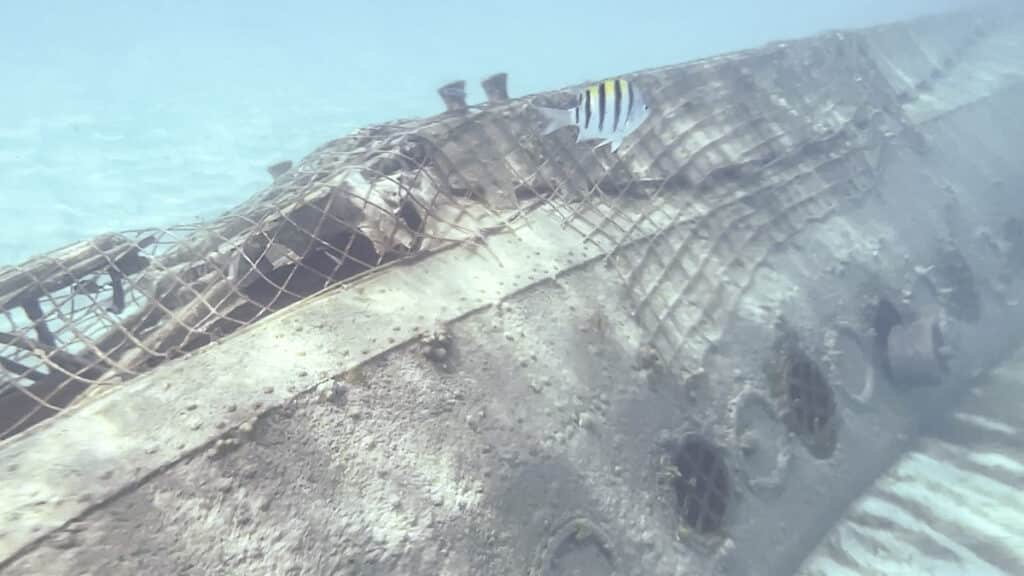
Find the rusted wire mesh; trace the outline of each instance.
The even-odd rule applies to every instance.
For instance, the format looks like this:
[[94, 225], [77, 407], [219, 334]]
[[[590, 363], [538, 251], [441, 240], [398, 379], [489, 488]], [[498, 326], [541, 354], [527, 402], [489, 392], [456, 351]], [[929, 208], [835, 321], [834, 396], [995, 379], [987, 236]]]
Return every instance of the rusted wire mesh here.
[[[3, 368], [0, 392], [0, 436], [7, 437], [60, 410], [103, 385], [125, 381], [164, 361], [195, 349], [334, 284], [393, 261], [435, 250], [451, 242], [481, 241], [485, 235], [502, 228], [522, 212], [523, 203], [502, 204], [473, 187], [433, 140], [422, 134], [443, 126], [395, 124], [366, 130], [323, 146], [293, 169], [279, 164], [270, 169], [277, 179], [268, 190], [216, 220], [197, 226], [141, 230], [105, 235], [46, 254], [0, 272], [0, 362]], [[440, 121], [450, 131], [468, 120], [463, 112]]]
[[585, 189], [584, 201], [554, 203], [568, 221], [589, 240], [611, 250], [610, 258], [625, 284], [635, 315], [663, 362], [684, 373], [698, 372], [703, 351], [716, 339], [769, 253], [807, 227], [870, 193], [876, 186], [881, 149], [890, 137], [914, 131], [903, 119], [887, 85], [866, 54], [860, 38], [837, 34], [806, 42], [778, 46], [654, 72], [637, 82], [645, 82], [657, 115]]
[[107, 384], [125, 381], [164, 361], [200, 347], [288, 305], [362, 273], [457, 242], [480, 242], [543, 209], [606, 251], [622, 279], [637, 318], [664, 362], [681, 369], [712, 339], [770, 250], [814, 221], [828, 216], [844, 201], [859, 198], [874, 187], [879, 147], [891, 135], [908, 129], [857, 36], [836, 34], [628, 76], [651, 103], [652, 116], [615, 152], [576, 141], [573, 128], [541, 136], [541, 117], [531, 105], [570, 105], [579, 87], [508, 101], [502, 74], [484, 81], [489, 103], [466, 108], [461, 82], [440, 90], [449, 110], [440, 116], [373, 127], [324, 145], [294, 167], [274, 166], [272, 187], [223, 216], [202, 225], [106, 235], [47, 254], [0, 273], [0, 436], [9, 437]]

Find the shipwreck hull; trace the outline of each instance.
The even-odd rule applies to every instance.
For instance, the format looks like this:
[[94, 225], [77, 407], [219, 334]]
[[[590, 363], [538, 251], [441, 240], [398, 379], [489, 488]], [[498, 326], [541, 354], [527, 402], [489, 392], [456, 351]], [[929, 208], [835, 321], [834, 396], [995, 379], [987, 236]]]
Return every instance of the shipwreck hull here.
[[[977, 377], [1024, 342], [1023, 188], [1024, 21], [1018, 11], [984, 10], [811, 38], [633, 75], [659, 112], [616, 156], [573, 144], [570, 133], [541, 138], [527, 100], [495, 98], [488, 106], [463, 108], [447, 90], [449, 112], [436, 118], [381, 126], [325, 146], [238, 211], [276, 234], [251, 258], [252, 236], [242, 238], [224, 264], [236, 292], [258, 284], [244, 279], [313, 250], [301, 234], [328, 224], [304, 222], [304, 205], [359, 225], [369, 272], [325, 291], [294, 289], [275, 313], [220, 340], [206, 334], [149, 370], [145, 352], [126, 352], [91, 378], [135, 358], [138, 375], [109, 393], [14, 436], [0, 446], [0, 574], [154, 573], [323, 574], [791, 574], [859, 495], [906, 450], [925, 421], [953, 410]], [[370, 200], [354, 194], [353, 175], [315, 190], [316, 168], [349, 162], [375, 166], [369, 171], [421, 201], [414, 217], [395, 199], [390, 224], [365, 216]], [[288, 184], [304, 179], [295, 207], [271, 217], [263, 207], [289, 197]], [[383, 262], [396, 246], [420, 256]], [[449, 202], [435, 211], [422, 200], [439, 196]], [[371, 154], [352, 152], [368, 141]]]

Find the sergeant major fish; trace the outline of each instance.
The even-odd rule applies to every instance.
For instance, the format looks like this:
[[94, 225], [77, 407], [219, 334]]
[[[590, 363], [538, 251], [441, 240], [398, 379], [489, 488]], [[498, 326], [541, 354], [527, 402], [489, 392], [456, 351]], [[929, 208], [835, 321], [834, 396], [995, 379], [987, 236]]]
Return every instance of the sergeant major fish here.
[[563, 127], [575, 125], [578, 129], [576, 142], [599, 139], [595, 149], [610, 142], [612, 152], [616, 151], [625, 137], [634, 131], [649, 116], [649, 108], [638, 87], [623, 78], [607, 80], [588, 86], [579, 92], [576, 106], [566, 109], [536, 106], [547, 121], [543, 134], [549, 134]]

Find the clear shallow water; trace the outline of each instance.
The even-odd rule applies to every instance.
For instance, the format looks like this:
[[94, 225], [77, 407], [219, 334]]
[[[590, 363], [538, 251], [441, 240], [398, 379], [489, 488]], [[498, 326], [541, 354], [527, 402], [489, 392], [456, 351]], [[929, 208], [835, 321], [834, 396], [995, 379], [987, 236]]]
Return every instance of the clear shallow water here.
[[105, 116], [88, 113], [27, 119], [19, 128], [0, 132], [0, 188], [3, 192], [4, 228], [0, 235], [0, 261], [18, 260], [37, 252], [109, 230], [184, 223], [216, 214], [259, 190], [270, 181], [263, 167], [283, 158], [298, 158], [323, 141], [356, 128], [357, 124], [345, 121], [346, 111], [325, 101], [306, 109], [284, 105], [268, 110], [256, 103], [240, 103], [235, 110], [206, 110], [196, 107], [178, 112], [169, 106], [138, 110], [134, 113]]
[[452, 79], [467, 79], [472, 102], [483, 99], [476, 81], [496, 71], [508, 72], [513, 96], [646, 67], [668, 64], [831, 28], [861, 26], [964, 5], [967, 0], [860, 0], [790, 0], [781, 13], [777, 4], [751, 0], [707, 2], [650, 1], [627, 4], [606, 0], [549, 5], [541, 0], [509, 2], [372, 2], [168, 1], [56, 0], [45, 3], [0, 3], [0, 79], [0, 264], [8, 264], [104, 231], [190, 222], [225, 210], [270, 183], [264, 167], [281, 159], [297, 160], [324, 141], [373, 122], [437, 113], [442, 107], [435, 88]]

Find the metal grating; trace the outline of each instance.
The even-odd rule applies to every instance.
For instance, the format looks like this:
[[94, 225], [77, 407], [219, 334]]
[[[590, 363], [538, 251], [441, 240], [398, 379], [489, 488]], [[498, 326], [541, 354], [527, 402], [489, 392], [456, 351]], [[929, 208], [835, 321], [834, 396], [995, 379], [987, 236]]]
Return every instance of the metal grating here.
[[484, 80], [488, 103], [466, 107], [464, 84], [456, 81], [439, 90], [448, 112], [435, 117], [375, 126], [326, 144], [293, 167], [286, 162], [269, 168], [275, 182], [264, 192], [217, 219], [194, 226], [112, 233], [44, 255], [0, 272], [0, 438], [7, 438], [114, 384], [126, 381], [167, 360], [199, 348], [293, 303], [364, 274], [459, 243], [473, 243], [485, 251], [487, 236], [527, 224], [534, 211], [543, 210], [603, 250], [623, 281], [636, 318], [665, 366], [682, 373], [699, 371], [688, 363], [700, 358], [771, 251], [803, 229], [873, 192], [881, 149], [894, 135], [915, 133], [900, 111], [899, 100], [858, 34], [838, 33], [626, 76], [644, 92], [653, 114], [616, 152], [576, 141], [571, 129], [540, 136], [540, 116], [531, 105], [569, 102], [579, 88], [509, 100], [503, 73]]

